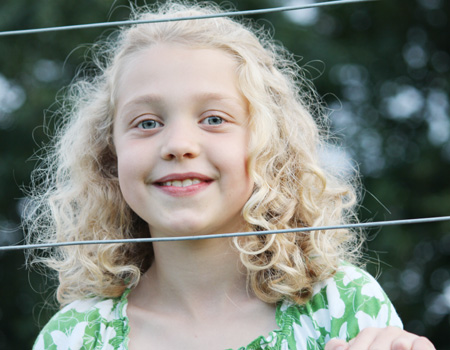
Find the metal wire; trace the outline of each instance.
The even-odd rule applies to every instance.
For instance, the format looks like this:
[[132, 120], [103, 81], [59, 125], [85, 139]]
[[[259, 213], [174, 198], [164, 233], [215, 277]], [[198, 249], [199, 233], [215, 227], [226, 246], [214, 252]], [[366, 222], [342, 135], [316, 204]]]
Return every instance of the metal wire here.
[[[52, 247], [81, 245], [104, 244], [139, 243], [167, 242], [178, 241], [198, 240], [224, 238], [257, 235], [267, 235], [289, 233], [297, 233], [337, 229], [347, 229], [377, 227], [412, 224], [429, 223], [443, 221], [450, 221], [450, 216], [445, 216], [441, 217], [435, 217], [414, 219], [383, 221], [364, 223], [341, 225], [297, 228], [278, 230], [243, 232], [194, 236], [125, 239], [105, 240], [95, 240], [64, 242], [60, 242], [41, 244], [15, 245], [0, 246], [0, 251], [53, 248]], [[10, 31], [4, 31], [0, 32], [0, 36], [10, 36], [72, 30], [103, 27], [120, 26], [149, 23], [155, 23], [224, 17], [262, 14], [306, 9], [330, 6], [373, 1], [379, 0], [339, 0], [311, 4], [292, 6], [287, 6], [254, 10], [226, 12], [209, 15], [183, 17], [145, 20], [133, 20], [74, 25]]]
[[83, 241], [61, 242], [42, 244], [16, 245], [0, 246], [0, 251], [14, 250], [37, 249], [49, 248], [63, 246], [102, 244], [137, 243], [171, 242], [176, 241], [182, 241], [199, 240], [223, 238], [237, 237], [257, 235], [256, 236], [289, 233], [294, 233], [329, 230], [340, 229], [348, 229], [389, 226], [410, 224], [431, 223], [431, 222], [450, 221], [450, 216], [444, 216], [440, 217], [435, 217], [412, 219], [384, 221], [341, 225], [310, 227], [294, 228], [290, 229], [244, 232], [205, 235], [199, 236], [162, 237], [158, 238], [145, 238], [125, 239], [103, 240], [89, 240]]
[[[253, 232], [242, 232], [196, 236], [165, 237], [155, 238], [147, 238], [104, 240], [93, 240], [83, 241], [61, 242], [42, 244], [14, 245], [4, 246], [0, 246], [0, 251], [50, 248], [54, 247], [65, 246], [103, 244], [138, 243], [146, 243], [197, 240], [224, 238], [257, 235], [267, 235], [289, 233], [296, 233], [327, 230], [377, 227], [410, 224], [428, 223], [442, 221], [450, 221], [450, 216], [437, 217], [414, 219], [384, 221], [330, 226], [308, 227], [279, 230], [273, 230]], [[0, 32], [0, 36], [5, 36], [20, 35], [72, 30], [105, 27], [130, 25], [148, 23], [156, 23], [177, 21], [207, 19], [211, 18], [263, 14], [323, 7], [330, 6], [373, 1], [379, 0], [339, 0], [311, 4], [251, 10], [218, 13], [210, 15], [193, 16], [172, 18], [145, 20], [132, 20], [75, 25], [42, 28], [22, 30], [4, 31]]]
[[88, 24], [74, 25], [42, 28], [22, 30], [4, 31], [0, 32], [0, 36], [6, 36], [32, 34], [50, 32], [63, 31], [92, 28], [118, 26], [148, 23], [156, 23], [178, 21], [204, 19], [222, 17], [226, 17], [246, 15], [264, 14], [269, 13], [289, 11], [338, 5], [353, 3], [357, 3], [373, 1], [379, 1], [377, 0], [339, 0], [337, 1], [330, 1], [303, 5], [278, 7], [253, 10], [226, 12], [209, 15], [194, 16], [173, 18], [156, 19], [148, 20], [132, 20], [108, 22], [104, 22]]

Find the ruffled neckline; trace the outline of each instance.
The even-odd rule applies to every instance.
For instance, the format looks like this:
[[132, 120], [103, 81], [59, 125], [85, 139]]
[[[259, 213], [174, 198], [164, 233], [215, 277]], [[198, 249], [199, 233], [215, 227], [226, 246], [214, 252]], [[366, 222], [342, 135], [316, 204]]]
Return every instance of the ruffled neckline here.
[[[260, 349], [269, 350], [279, 348], [278, 344], [281, 344], [281, 341], [287, 337], [291, 332], [293, 320], [291, 317], [285, 317], [286, 315], [282, 311], [283, 302], [281, 301], [276, 304], [276, 311], [274, 317], [279, 328], [272, 331], [266, 336], [261, 335], [247, 345], [239, 348], [236, 350], [262, 350]], [[124, 345], [122, 349], [124, 350], [128, 350], [130, 328], [129, 323], [129, 319], [127, 314], [128, 296], [132, 289], [127, 288], [121, 296], [117, 300], [117, 305], [116, 309], [118, 313], [118, 317], [122, 322], [122, 334]], [[229, 350], [233, 349], [225, 349]]]

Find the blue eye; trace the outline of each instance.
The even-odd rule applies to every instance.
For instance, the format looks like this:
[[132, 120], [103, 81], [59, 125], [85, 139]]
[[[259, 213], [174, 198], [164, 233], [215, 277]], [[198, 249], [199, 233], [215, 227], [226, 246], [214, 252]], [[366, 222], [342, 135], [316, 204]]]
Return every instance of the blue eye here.
[[212, 116], [205, 118], [203, 121], [204, 124], [213, 125], [219, 125], [225, 122], [226, 121], [222, 118], [218, 116]]
[[161, 127], [162, 125], [161, 123], [155, 120], [149, 119], [150, 120], [145, 120], [138, 123], [137, 127], [141, 129], [154, 129], [158, 127]]

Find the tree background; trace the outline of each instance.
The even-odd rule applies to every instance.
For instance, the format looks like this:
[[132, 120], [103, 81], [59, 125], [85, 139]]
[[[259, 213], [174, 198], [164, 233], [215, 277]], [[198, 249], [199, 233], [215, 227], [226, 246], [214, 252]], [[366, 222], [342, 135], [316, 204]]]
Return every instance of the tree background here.
[[[341, 171], [349, 171], [351, 164], [358, 166], [362, 174], [362, 182], [366, 190], [360, 213], [361, 221], [372, 221], [450, 215], [450, 154], [449, 81], [450, 64], [449, 39], [449, 2], [444, 0], [386, 0], [252, 17], [272, 31], [275, 37], [291, 50], [305, 68], [330, 109], [333, 130], [341, 139], [341, 148], [330, 147], [326, 160]], [[21, 188], [29, 183], [30, 173], [36, 163], [32, 156], [48, 139], [52, 131], [41, 126], [46, 122], [45, 112], [53, 104], [57, 91], [70, 82], [84, 58], [86, 47], [102, 34], [113, 29], [85, 29], [73, 31], [0, 37], [0, 245], [22, 242], [20, 216], [25, 199]], [[367, 251], [368, 270], [376, 276], [394, 303], [408, 330], [429, 337], [439, 349], [450, 349], [448, 338], [450, 303], [450, 222], [432, 224], [397, 226], [368, 231]], [[39, 330], [54, 311], [51, 281], [43, 275], [26, 269], [23, 251], [0, 252], [0, 349], [29, 349]], [[87, 0], [50, 1], [5, 0], [0, 3], [0, 31], [120, 20], [127, 19], [129, 12], [126, 1]], [[308, 1], [282, 0], [226, 1], [241, 10], [301, 4]]]

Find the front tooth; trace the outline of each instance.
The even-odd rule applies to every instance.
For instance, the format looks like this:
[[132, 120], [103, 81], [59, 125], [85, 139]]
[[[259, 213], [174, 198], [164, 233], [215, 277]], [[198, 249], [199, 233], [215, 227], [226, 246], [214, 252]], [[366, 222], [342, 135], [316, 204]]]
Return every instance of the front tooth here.
[[182, 182], [178, 180], [174, 180], [176, 181], [172, 181], [172, 186], [177, 187], [182, 187]]
[[193, 181], [190, 179], [185, 179], [184, 181], [183, 179], [182, 186], [185, 187], [189, 186], [193, 184]]

